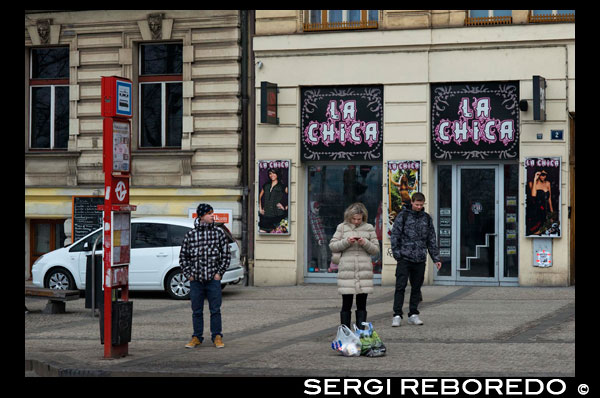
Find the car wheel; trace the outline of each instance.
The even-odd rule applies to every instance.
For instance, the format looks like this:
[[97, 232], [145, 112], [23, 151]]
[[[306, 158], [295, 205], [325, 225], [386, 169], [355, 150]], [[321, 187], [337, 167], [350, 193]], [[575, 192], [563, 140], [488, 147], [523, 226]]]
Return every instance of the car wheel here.
[[190, 295], [190, 282], [185, 276], [180, 269], [176, 269], [169, 274], [166, 281], [166, 290], [170, 297], [174, 299], [182, 300], [189, 299]]
[[76, 290], [76, 286], [74, 282], [73, 278], [70, 273], [66, 269], [62, 268], [54, 268], [46, 275], [44, 287], [48, 288], [62, 290]]

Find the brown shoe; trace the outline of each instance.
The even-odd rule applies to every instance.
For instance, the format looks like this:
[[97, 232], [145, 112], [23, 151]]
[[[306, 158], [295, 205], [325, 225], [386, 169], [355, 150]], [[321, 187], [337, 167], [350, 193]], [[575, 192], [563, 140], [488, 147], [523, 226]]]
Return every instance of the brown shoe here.
[[214, 344], [216, 348], [223, 348], [225, 346], [220, 335], [217, 335], [214, 340]]
[[198, 337], [194, 336], [193, 336], [192, 340], [184, 346], [187, 348], [193, 348], [198, 346], [202, 344]]

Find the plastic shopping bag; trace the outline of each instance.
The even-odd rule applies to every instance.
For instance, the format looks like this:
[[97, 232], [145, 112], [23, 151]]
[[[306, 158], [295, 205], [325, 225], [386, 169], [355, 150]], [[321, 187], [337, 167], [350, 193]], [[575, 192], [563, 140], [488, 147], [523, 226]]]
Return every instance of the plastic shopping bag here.
[[345, 356], [361, 356], [361, 342], [359, 337], [351, 331], [348, 327], [344, 325], [339, 325], [337, 333], [335, 340], [331, 344], [332, 349], [339, 352]]
[[355, 334], [359, 337], [361, 344], [361, 355], [369, 357], [380, 357], [386, 355], [386, 348], [381, 339], [377, 333], [373, 328], [371, 322], [363, 322], [362, 324], [366, 329], [358, 329], [355, 324], [353, 326]]

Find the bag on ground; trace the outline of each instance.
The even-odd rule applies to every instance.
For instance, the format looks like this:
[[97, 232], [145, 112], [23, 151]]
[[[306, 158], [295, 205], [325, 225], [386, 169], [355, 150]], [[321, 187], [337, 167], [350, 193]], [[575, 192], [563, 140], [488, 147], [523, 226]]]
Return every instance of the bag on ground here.
[[361, 356], [361, 342], [359, 337], [351, 331], [348, 327], [344, 325], [339, 325], [336, 337], [331, 344], [332, 349], [340, 353], [345, 356]]
[[366, 328], [362, 329], [358, 329], [355, 324], [353, 325], [354, 331], [357, 337], [359, 337], [361, 344], [361, 355], [369, 357], [380, 357], [386, 355], [386, 348], [381, 339], [377, 333], [372, 327], [372, 323], [368, 322], [363, 322], [362, 325]]

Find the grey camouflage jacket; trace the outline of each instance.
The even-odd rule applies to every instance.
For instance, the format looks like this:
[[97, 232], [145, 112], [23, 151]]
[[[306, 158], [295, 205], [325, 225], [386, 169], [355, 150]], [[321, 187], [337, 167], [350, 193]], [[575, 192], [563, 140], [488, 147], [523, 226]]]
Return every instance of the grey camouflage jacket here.
[[[436, 236], [431, 216], [424, 211], [415, 211], [411, 209], [406, 209], [399, 213], [396, 217], [392, 228], [391, 239], [392, 250], [394, 258], [398, 261], [402, 259], [414, 262], [425, 262], [427, 257], [427, 250], [434, 262], [439, 262], [440, 260]], [[403, 225], [403, 212], [407, 212], [406, 225]]]

